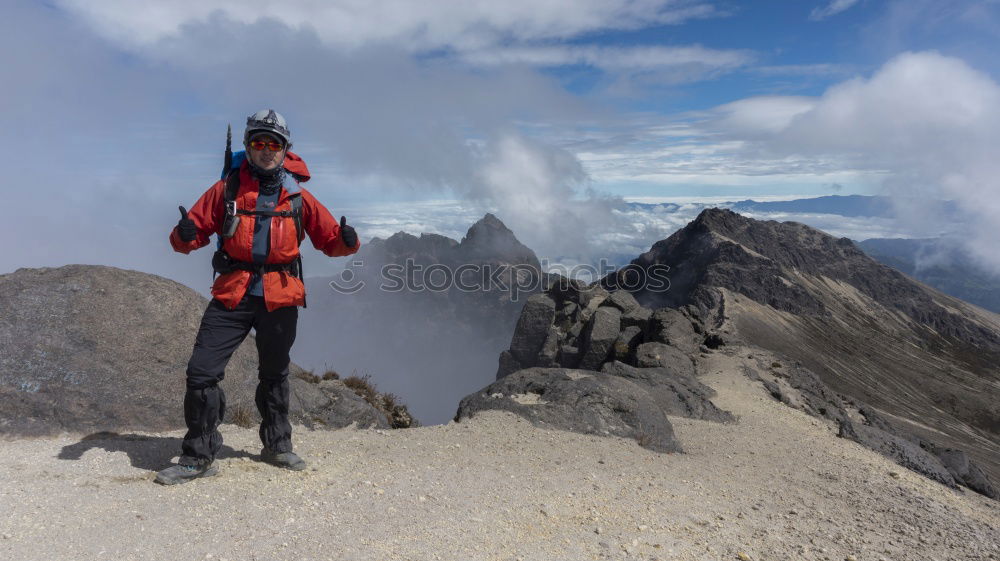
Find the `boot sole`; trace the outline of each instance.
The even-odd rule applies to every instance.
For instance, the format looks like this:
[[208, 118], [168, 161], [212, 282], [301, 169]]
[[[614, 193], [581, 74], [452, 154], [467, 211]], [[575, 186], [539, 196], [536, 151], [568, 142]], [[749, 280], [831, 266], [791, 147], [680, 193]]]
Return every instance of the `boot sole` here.
[[159, 475], [156, 477], [155, 482], [164, 485], [173, 485], [182, 484], [199, 478], [215, 476], [219, 471], [218, 467], [213, 465], [203, 472], [191, 477], [174, 480], [169, 480], [161, 479]]
[[277, 467], [294, 471], [302, 471], [307, 468], [307, 464], [304, 462], [297, 464], [292, 465], [292, 464], [281, 463], [273, 459], [268, 457], [262, 456], [261, 461], [270, 465]]
[[262, 460], [266, 463], [273, 466], [294, 471], [304, 471], [307, 467], [306, 463], [292, 465], [275, 462], [276, 461]]

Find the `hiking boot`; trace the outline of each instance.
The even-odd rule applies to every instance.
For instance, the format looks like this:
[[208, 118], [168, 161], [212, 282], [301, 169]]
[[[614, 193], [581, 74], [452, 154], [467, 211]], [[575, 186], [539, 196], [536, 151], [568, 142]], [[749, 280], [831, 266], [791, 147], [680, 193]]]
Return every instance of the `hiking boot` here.
[[158, 483], [165, 485], [171, 485], [185, 483], [197, 478], [215, 476], [218, 472], [218, 467], [213, 464], [203, 465], [186, 465], [178, 464], [165, 469], [157, 473], [155, 480]]
[[284, 468], [296, 471], [300, 471], [306, 469], [306, 462], [293, 452], [285, 452], [275, 453], [267, 448], [262, 448], [261, 455], [262, 460], [273, 465]]

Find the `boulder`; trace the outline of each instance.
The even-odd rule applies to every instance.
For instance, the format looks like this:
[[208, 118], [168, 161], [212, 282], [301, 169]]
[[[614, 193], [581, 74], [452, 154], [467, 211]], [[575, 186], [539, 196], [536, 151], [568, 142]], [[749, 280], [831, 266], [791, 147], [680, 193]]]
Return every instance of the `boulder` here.
[[609, 292], [596, 283], [579, 289], [578, 294], [578, 302], [581, 307], [586, 308], [596, 309], [605, 299], [609, 297]]
[[581, 290], [579, 298], [580, 311], [577, 317], [578, 321], [586, 324], [609, 295], [606, 290], [597, 285], [591, 285], [585, 289]]
[[615, 342], [612, 351], [613, 359], [624, 362], [633, 362], [638, 345], [642, 343], [642, 329], [637, 326], [628, 326], [623, 328]]
[[647, 322], [646, 341], [665, 343], [676, 347], [689, 354], [696, 353], [704, 338], [698, 336], [689, 318], [685, 316], [683, 312], [670, 308], [662, 308], [654, 311]]
[[694, 376], [694, 367], [688, 354], [673, 346], [657, 342], [648, 342], [638, 345], [635, 355], [635, 366], [642, 368], [648, 368], [661, 367], [669, 369], [681, 375]]
[[623, 314], [641, 307], [634, 297], [628, 292], [624, 290], [617, 290], [609, 295], [601, 304], [603, 306], [612, 306], [620, 310]]
[[505, 350], [500, 353], [499, 360], [498, 370], [496, 375], [496, 379], [499, 379], [513, 372], [522, 368], [522, 365], [513, 356], [509, 350]]
[[735, 422], [736, 418], [730, 412], [717, 408], [710, 398], [715, 395], [715, 391], [692, 376], [667, 368], [637, 368], [618, 361], [606, 363], [601, 372], [627, 379], [647, 389], [656, 403], [666, 414], [723, 423]]
[[641, 446], [659, 452], [680, 452], [681, 448], [676, 439], [669, 420], [645, 388], [622, 377], [592, 371], [558, 368], [528, 368], [513, 373], [462, 399], [454, 419], [457, 423], [472, 417], [481, 410], [506, 410], [525, 418], [535, 426], [603, 436], [617, 436], [636, 439]]
[[595, 311], [582, 335], [581, 356], [579, 368], [590, 370], [598, 370], [608, 357], [619, 334], [620, 328], [620, 311], [612, 307], [600, 307]]
[[510, 352], [514, 359], [524, 365], [533, 364], [538, 354], [542, 349], [555, 316], [555, 301], [544, 293], [531, 296], [525, 303], [517, 322], [510, 346]]
[[560, 342], [562, 335], [560, 331], [554, 326], [550, 326], [545, 341], [534, 365], [542, 367], [555, 367], [559, 366], [558, 361]]
[[621, 319], [622, 327], [635, 326], [640, 327], [645, 333], [647, 330], [648, 322], [653, 313], [650, 309], [639, 306], [623, 313]]
[[578, 347], [566, 344], [568, 345], [562, 345], [560, 349], [559, 360], [560, 365], [566, 368], [576, 368], [580, 361], [580, 351]]

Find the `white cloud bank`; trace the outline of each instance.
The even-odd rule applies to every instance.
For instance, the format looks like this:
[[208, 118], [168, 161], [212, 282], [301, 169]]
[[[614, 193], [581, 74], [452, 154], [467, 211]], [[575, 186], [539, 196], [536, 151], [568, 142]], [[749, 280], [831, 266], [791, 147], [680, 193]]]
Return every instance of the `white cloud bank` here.
[[[968, 217], [966, 223], [950, 225], [965, 238], [970, 251], [995, 270], [1000, 270], [1000, 246], [996, 242], [996, 226], [1000, 221], [1000, 87], [991, 77], [960, 60], [933, 52], [905, 53], [890, 60], [870, 78], [856, 78], [831, 87], [823, 96], [812, 101], [795, 98], [771, 98], [745, 101], [720, 108], [721, 118], [715, 124], [724, 134], [749, 140], [747, 148], [772, 157], [834, 158], [841, 167], [886, 172], [884, 187], [889, 194], [912, 200], [953, 199]], [[935, 220], [937, 212], [925, 205], [909, 205], [899, 210], [912, 221]], [[773, 118], [760, 119], [761, 110]]]
[[663, 24], [678, 24], [694, 18], [712, 17], [720, 13], [711, 3], [698, 0], [450, 0], [302, 0], [294, 2], [275, 2], [268, 0], [180, 0], [152, 3], [127, 0], [59, 0], [59, 4], [83, 18], [104, 36], [134, 47], [150, 46], [161, 40], [183, 35], [185, 26], [221, 18], [248, 25], [270, 20], [293, 29], [311, 29], [327, 45], [340, 49], [351, 49], [380, 44], [389, 44], [415, 52], [439, 49], [467, 50], [510, 42], [525, 42], [567, 38], [590, 32], [614, 29], [634, 29]]
[[694, 65], [709, 68], [730, 69], [745, 65], [753, 60], [753, 55], [747, 51], [710, 49], [699, 46], [681, 47], [646, 46], [624, 48], [618, 47], [555, 45], [538, 46], [508, 47], [471, 51], [463, 55], [463, 60], [477, 65], [522, 64], [537, 66], [585, 65], [607, 70], [644, 70], [687, 65]]

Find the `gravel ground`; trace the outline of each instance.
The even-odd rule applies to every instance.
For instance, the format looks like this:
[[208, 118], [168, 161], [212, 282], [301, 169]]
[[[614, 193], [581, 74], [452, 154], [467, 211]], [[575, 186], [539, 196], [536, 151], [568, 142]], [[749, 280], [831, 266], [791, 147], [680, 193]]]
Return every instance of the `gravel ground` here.
[[952, 490], [903, 469], [859, 445], [835, 437], [835, 428], [776, 402], [741, 373], [748, 349], [729, 349], [698, 358], [702, 381], [719, 391], [714, 403], [741, 418], [735, 426], [671, 417], [685, 454], [660, 454], [642, 449], [633, 441], [541, 429], [507, 412], [489, 411], [467, 422], [394, 431], [348, 429], [312, 432], [296, 426], [295, 448], [311, 465], [306, 472], [289, 472], [259, 462], [257, 431], [224, 425], [226, 446], [219, 476], [172, 487], [153, 484], [153, 474], [177, 456], [181, 432], [82, 438], [78, 435], [0, 442], [0, 510], [0, 560], [167, 559], [264, 560], [568, 560], [605, 559], [718, 560], [738, 559], [875, 560], [1000, 560], [1000, 504], [970, 492]]

